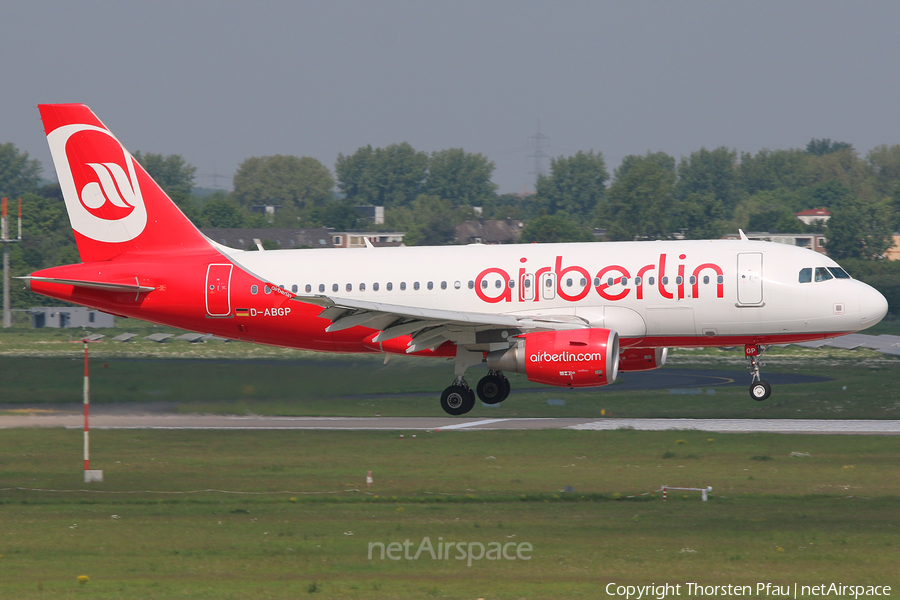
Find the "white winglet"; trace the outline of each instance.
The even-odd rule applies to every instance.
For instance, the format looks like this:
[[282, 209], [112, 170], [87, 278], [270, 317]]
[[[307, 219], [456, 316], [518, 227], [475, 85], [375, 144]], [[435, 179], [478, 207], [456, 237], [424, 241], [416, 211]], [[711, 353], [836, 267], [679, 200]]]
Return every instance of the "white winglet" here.
[[743, 241], [749, 241], [749, 239], [743, 231], [742, 229], [739, 229], [740, 239]]
[[374, 248], [374, 246], [369, 239], [369, 238], [364, 236], [363, 238], [365, 242], [366, 246], [366, 248]]

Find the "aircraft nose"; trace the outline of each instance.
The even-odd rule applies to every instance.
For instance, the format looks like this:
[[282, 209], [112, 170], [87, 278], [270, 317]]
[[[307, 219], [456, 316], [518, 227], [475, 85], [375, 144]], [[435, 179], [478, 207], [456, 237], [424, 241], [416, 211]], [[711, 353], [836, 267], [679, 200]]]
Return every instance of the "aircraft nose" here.
[[865, 288], [860, 293], [860, 309], [861, 325], [865, 328], [871, 327], [879, 322], [886, 316], [888, 309], [888, 303], [885, 297], [877, 290], [865, 284]]

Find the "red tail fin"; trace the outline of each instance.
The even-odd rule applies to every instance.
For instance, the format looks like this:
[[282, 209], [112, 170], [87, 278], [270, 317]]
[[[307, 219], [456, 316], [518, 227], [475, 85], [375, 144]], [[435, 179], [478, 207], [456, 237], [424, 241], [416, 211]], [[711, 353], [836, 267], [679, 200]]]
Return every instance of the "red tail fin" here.
[[211, 247], [205, 238], [87, 106], [78, 104], [38, 105], [82, 262], [105, 261], [124, 254], [149, 253], [187, 253], [197, 250], [207, 250]]

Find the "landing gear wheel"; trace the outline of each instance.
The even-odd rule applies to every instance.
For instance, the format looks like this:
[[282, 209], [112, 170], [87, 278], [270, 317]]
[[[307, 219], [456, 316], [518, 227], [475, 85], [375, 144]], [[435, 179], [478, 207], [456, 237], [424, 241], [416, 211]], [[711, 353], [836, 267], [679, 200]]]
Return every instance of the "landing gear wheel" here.
[[466, 386], [454, 384], [446, 388], [441, 396], [441, 406], [448, 414], [456, 416], [466, 414], [474, 407], [475, 401], [475, 395], [473, 391]]
[[771, 387], [769, 383], [764, 381], [759, 381], [751, 385], [750, 390], [750, 397], [757, 401], [764, 401], [771, 395]]
[[476, 388], [477, 394], [479, 399], [486, 404], [498, 404], [503, 401], [508, 397], [510, 390], [510, 385], [508, 379], [501, 375], [491, 372], [480, 380]]

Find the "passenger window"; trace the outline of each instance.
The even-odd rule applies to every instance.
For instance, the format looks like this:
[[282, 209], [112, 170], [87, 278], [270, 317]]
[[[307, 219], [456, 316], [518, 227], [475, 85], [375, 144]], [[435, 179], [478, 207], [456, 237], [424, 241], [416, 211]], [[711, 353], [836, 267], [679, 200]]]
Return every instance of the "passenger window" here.
[[799, 283], [807, 283], [811, 282], [812, 278], [812, 268], [802, 268], [799, 273]]
[[683, 283], [683, 279], [681, 276], [677, 276], [676, 279], [676, 283], [677, 285], [681, 285]]
[[433, 288], [433, 282], [429, 281], [427, 284], [427, 288], [428, 290], [432, 290]]
[[454, 288], [458, 290], [459, 289], [461, 288], [461, 282], [459, 281], [455, 281], [454, 284]]
[[610, 287], [615, 286], [614, 279], [611, 277], [607, 279], [607, 286]]
[[526, 278], [524, 281], [524, 287], [526, 288], [530, 288], [532, 283], [530, 279]]
[[269, 286], [267, 285], [265, 286], [264, 287], [264, 293], [266, 294], [270, 294], [271, 292], [271, 290]]
[[388, 282], [386, 285], [387, 292], [388, 291], [392, 291], [393, 287], [392, 282]]
[[816, 267], [815, 270], [815, 281], [818, 282], [829, 280], [834, 278], [828, 271], [826, 267]]
[[498, 280], [495, 281], [495, 288], [499, 288], [498, 289], [502, 287], [503, 283], [502, 281], [498, 279]]
[[318, 289], [320, 293], [325, 292], [325, 286], [324, 284], [320, 284], [318, 288]]
[[361, 283], [360, 285], [359, 283], [359, 289], [362, 293], [363, 290], [364, 292], [366, 288], [366, 284], [365, 283]]
[[473, 280], [469, 280], [468, 284], [468, 288], [470, 289], [474, 289], [474, 282]]
[[697, 280], [695, 276], [691, 276], [689, 282], [691, 285], [695, 285]]
[[333, 292], [338, 292], [339, 288], [339, 285], [335, 283], [332, 287]]
[[661, 280], [663, 285], [667, 285], [668, 283], [668, 278], [667, 276], [663, 276]]
[[352, 290], [352, 284], [348, 283], [346, 285], [346, 290], [347, 292], [351, 292]]
[[305, 292], [307, 293], [311, 293], [312, 289], [312, 288], [311, 284], [306, 284], [305, 288]]
[[487, 289], [488, 285], [487, 281], [483, 279], [481, 285], [482, 289]]
[[508, 286], [511, 290], [512, 289], [515, 287], [515, 281], [511, 279], [508, 282]]
[[251, 293], [251, 294], [256, 295], [258, 292], [258, 286], [256, 285], [252, 285], [250, 289]]
[[703, 281], [704, 284], [709, 284], [709, 276], [704, 276]]
[[566, 281], [566, 286], [568, 287], [572, 287], [573, 284], [573, 280], [570, 278], [569, 277]]
[[373, 291], [379, 291], [379, 283], [375, 282], [374, 284], [373, 282]]
[[839, 267], [828, 267], [828, 269], [832, 275], [836, 278], [841, 279], [850, 279], [851, 277], [847, 274], [845, 270]]
[[652, 276], [648, 278], [648, 285], [652, 286], [655, 285], [655, 278]]
[[420, 288], [419, 282], [415, 281], [413, 285], [414, 290], [419, 290]]
[[400, 285], [400, 289], [401, 291], [405, 291], [406, 289], [406, 284], [405, 282], [401, 282]]
[[298, 285], [294, 284], [294, 286], [293, 284], [291, 290], [293, 293], [297, 293], [299, 288], [298, 289]]
[[642, 282], [642, 281], [641, 277], [635, 277], [634, 282], [635, 286], [641, 286]]
[[[442, 290], [446, 290], [447, 288], [447, 283], [446, 281], [442, 281], [441, 284], [441, 288]], [[457, 286], [458, 288], [458, 285]]]
[[718, 275], [720, 276], [717, 276], [717, 284], [721, 284], [720, 285], [724, 283], [724, 278], [722, 275]]
[[585, 278], [581, 278], [580, 283], [581, 286], [584, 287], [587, 285], [587, 281]]

